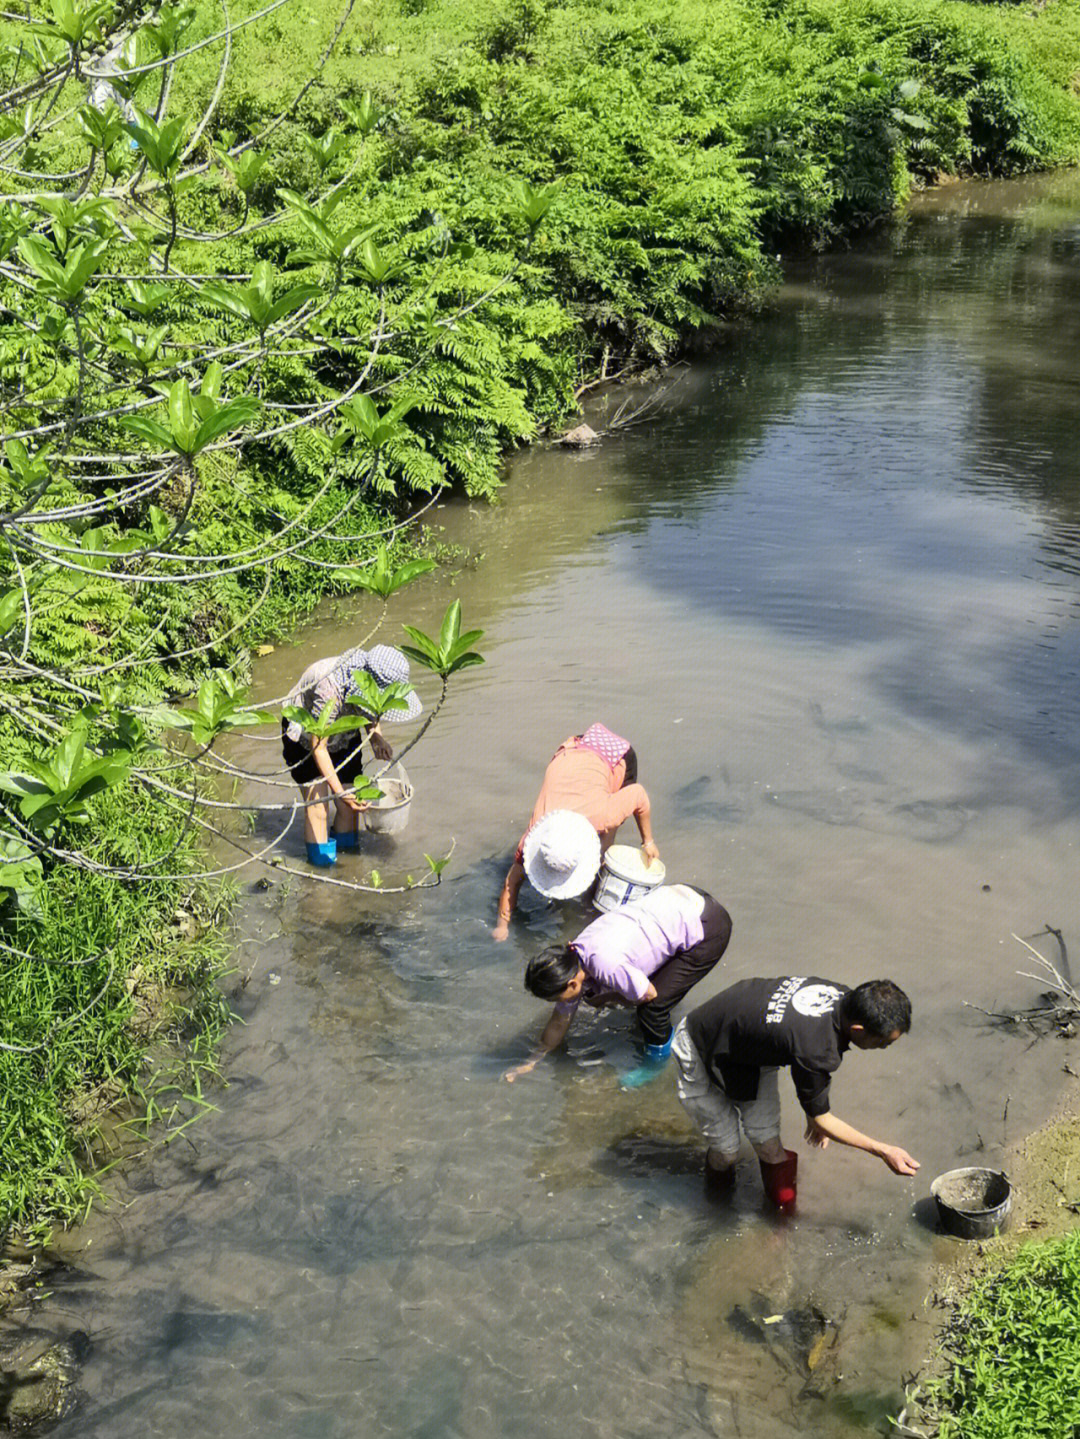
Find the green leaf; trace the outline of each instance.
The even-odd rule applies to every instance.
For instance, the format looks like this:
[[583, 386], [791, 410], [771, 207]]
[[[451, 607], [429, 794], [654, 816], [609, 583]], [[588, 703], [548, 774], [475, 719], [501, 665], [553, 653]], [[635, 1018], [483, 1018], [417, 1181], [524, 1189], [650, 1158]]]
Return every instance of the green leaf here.
[[323, 289], [317, 285], [305, 284], [290, 288], [270, 306], [267, 315], [265, 328], [275, 324], [281, 319], [297, 310], [310, 301], [316, 299], [324, 293]]
[[298, 724], [306, 732], [317, 738], [326, 738], [339, 733], [356, 733], [363, 725], [363, 721], [354, 716], [348, 716], [332, 721], [328, 718], [333, 709], [332, 702], [328, 702], [318, 716], [313, 716], [306, 710], [301, 707], [288, 705], [282, 707], [282, 713], [285, 718]]
[[13, 837], [0, 839], [0, 889], [9, 890], [17, 907], [30, 918], [37, 920], [43, 916], [38, 896], [38, 887], [43, 877], [43, 871], [41, 861], [23, 840]]
[[40, 278], [59, 286], [63, 284], [64, 276], [63, 268], [55, 256], [41, 240], [31, 236], [20, 238], [17, 242], [17, 249], [24, 262], [31, 271]]
[[345, 100], [341, 102], [342, 110], [361, 135], [365, 136], [371, 132], [377, 122], [377, 112], [370, 93], [365, 93], [359, 102]]
[[129, 286], [128, 297], [125, 303], [143, 318], [147, 318], [156, 311], [169, 296], [170, 290], [169, 286], [140, 281], [132, 281]]
[[172, 437], [169, 431], [158, 422], [144, 415], [124, 416], [120, 421], [121, 428], [146, 440], [164, 450], [172, 450]]
[[447, 676], [453, 674], [464, 668], [485, 663], [484, 657], [477, 652], [467, 652], [458, 655], [450, 662], [445, 672]]
[[521, 180], [512, 189], [512, 198], [520, 216], [525, 222], [530, 232], [534, 234], [548, 214], [557, 196], [559, 187], [557, 183], [544, 186], [536, 186]]
[[415, 641], [415, 646], [402, 646], [402, 651], [410, 658], [418, 662], [427, 668], [437, 668], [440, 660], [440, 652], [438, 646], [427, 636], [421, 631], [405, 624], [404, 630]]
[[29, 774], [17, 771], [0, 772], [0, 792], [8, 793], [20, 797], [45, 793], [52, 793], [51, 788], [42, 781]]
[[169, 424], [174, 443], [181, 453], [192, 453], [195, 430], [194, 415], [190, 388], [187, 380], [182, 378], [173, 383], [169, 390], [168, 405]]
[[412, 686], [403, 682], [394, 682], [381, 688], [370, 673], [361, 671], [354, 674], [352, 687], [347, 697], [347, 702], [375, 719], [393, 710], [407, 710], [409, 706], [409, 696], [413, 693]]
[[250, 397], [240, 397], [222, 405], [206, 418], [199, 426], [193, 442], [193, 453], [199, 453], [222, 435], [250, 424], [260, 415], [261, 407], [258, 401]]

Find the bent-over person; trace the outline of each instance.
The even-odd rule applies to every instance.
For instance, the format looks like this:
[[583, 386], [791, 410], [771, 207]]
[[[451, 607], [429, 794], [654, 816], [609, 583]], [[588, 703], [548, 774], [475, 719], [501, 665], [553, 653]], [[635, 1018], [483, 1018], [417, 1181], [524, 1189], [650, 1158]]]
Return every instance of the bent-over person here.
[[863, 1050], [884, 1049], [910, 1030], [911, 1008], [907, 995], [890, 980], [872, 980], [853, 988], [814, 976], [745, 979], [727, 988], [691, 1012], [676, 1028], [672, 1049], [678, 1065], [677, 1086], [680, 1100], [707, 1140], [706, 1179], [711, 1193], [718, 1194], [732, 1187], [740, 1143], [740, 1122], [759, 1159], [766, 1194], [780, 1209], [795, 1203], [797, 1156], [780, 1143], [779, 1069], [790, 1068], [796, 1093], [807, 1119], [805, 1137], [813, 1147], [825, 1148], [831, 1140], [879, 1156], [896, 1175], [912, 1176], [920, 1166], [903, 1148], [866, 1136], [830, 1111], [830, 1082], [850, 1046]]
[[[324, 739], [307, 732], [294, 720], [282, 719], [282, 750], [284, 761], [302, 794], [306, 846], [309, 863], [322, 867], [336, 864], [338, 851], [359, 848], [359, 819], [368, 802], [357, 800], [353, 788], [363, 780], [361, 746], [365, 736], [376, 759], [389, 762], [394, 751], [381, 732], [381, 722], [348, 698], [362, 672], [370, 674], [381, 692], [393, 684], [410, 684], [410, 671], [407, 657], [395, 647], [379, 645], [368, 651], [360, 646], [311, 664], [303, 673], [286, 698], [286, 705], [303, 709], [315, 719], [324, 716], [330, 721], [354, 721], [353, 725]], [[391, 709], [381, 718], [393, 724], [415, 719], [423, 709], [419, 696], [410, 688], [404, 709]], [[333, 828], [329, 829], [329, 806], [332, 799], [336, 808]]]
[[531, 1071], [542, 1058], [563, 1043], [581, 1001], [598, 1009], [617, 1002], [635, 1007], [645, 1053], [646, 1068], [622, 1079], [632, 1087], [656, 1073], [671, 1051], [673, 1033], [670, 1013], [689, 991], [715, 967], [727, 948], [732, 928], [728, 913], [710, 894], [689, 884], [659, 885], [637, 900], [599, 916], [568, 945], [549, 948], [534, 956], [526, 968], [525, 987], [536, 996], [556, 1003], [531, 1059], [505, 1073], [509, 1082]]
[[[637, 825], [647, 866], [660, 856], [652, 835], [650, 802], [647, 792], [637, 780], [637, 756], [631, 743], [597, 722], [582, 733], [565, 739], [549, 763], [525, 834], [521, 838], [498, 900], [498, 918], [492, 933], [496, 940], [506, 940], [521, 887], [526, 878], [541, 894], [554, 899], [572, 898], [584, 893], [597, 875], [603, 850], [611, 843], [620, 825], [632, 816]], [[599, 846], [587, 829], [567, 822], [566, 811], [585, 817], [599, 838]]]

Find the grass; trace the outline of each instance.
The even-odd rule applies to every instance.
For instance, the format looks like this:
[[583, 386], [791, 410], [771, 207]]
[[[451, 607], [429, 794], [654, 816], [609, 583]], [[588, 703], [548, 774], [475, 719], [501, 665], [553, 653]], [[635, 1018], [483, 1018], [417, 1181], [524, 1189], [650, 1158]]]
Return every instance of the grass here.
[[1080, 1432], [1080, 1231], [1041, 1245], [1029, 1245], [971, 1289], [946, 1327], [942, 1342], [941, 1375], [919, 1399], [919, 1428], [930, 1426], [937, 1439], [1062, 1439]]
[[[115, 1154], [101, 1143], [100, 1123], [120, 1105], [131, 1122], [156, 1114], [169, 1120], [159, 1137], [200, 1109], [202, 1080], [214, 1072], [214, 1052], [229, 1013], [218, 985], [231, 949], [224, 924], [226, 895], [181, 889], [168, 882], [135, 890], [83, 871], [57, 868], [40, 892], [41, 915], [34, 921], [19, 917], [6, 927], [5, 940], [12, 947], [2, 954], [4, 1001], [0, 1014], [0, 1088], [4, 1098], [0, 1128], [0, 1226], [30, 1221], [30, 1237], [44, 1237], [51, 1221], [78, 1215], [99, 1192], [94, 1173]], [[137, 791], [114, 799], [101, 815], [108, 839], [92, 848], [104, 864], [144, 838], [151, 825], [160, 837], [161, 812]], [[177, 827], [178, 856], [197, 866], [197, 846]]]

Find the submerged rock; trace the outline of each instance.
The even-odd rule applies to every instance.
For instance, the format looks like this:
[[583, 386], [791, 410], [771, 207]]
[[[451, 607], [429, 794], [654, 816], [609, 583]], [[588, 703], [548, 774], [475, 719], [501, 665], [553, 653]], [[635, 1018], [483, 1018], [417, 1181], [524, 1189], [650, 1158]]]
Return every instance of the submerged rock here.
[[583, 448], [595, 445], [599, 442], [599, 435], [587, 424], [583, 424], [557, 437], [556, 443], [564, 447], [577, 448]]
[[26, 1329], [0, 1339], [0, 1427], [9, 1432], [25, 1433], [39, 1426], [66, 1417], [77, 1404], [79, 1395], [77, 1384], [89, 1345], [89, 1338], [79, 1330], [65, 1338], [34, 1329]]

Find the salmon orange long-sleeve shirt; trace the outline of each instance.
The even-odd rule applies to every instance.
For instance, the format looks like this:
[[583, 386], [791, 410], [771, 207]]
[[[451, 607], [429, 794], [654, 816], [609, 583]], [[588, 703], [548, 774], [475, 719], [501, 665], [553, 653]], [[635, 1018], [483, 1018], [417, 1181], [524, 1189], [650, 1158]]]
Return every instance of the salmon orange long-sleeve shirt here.
[[[581, 814], [593, 824], [603, 841], [612, 835], [624, 821], [633, 815], [648, 811], [649, 801], [644, 787], [637, 783], [621, 788], [626, 774], [625, 760], [621, 760], [613, 767], [596, 751], [577, 744], [576, 737], [572, 736], [560, 746], [548, 767], [527, 828], [553, 809], [567, 809]], [[523, 834], [515, 856], [518, 862], [522, 861]]]

